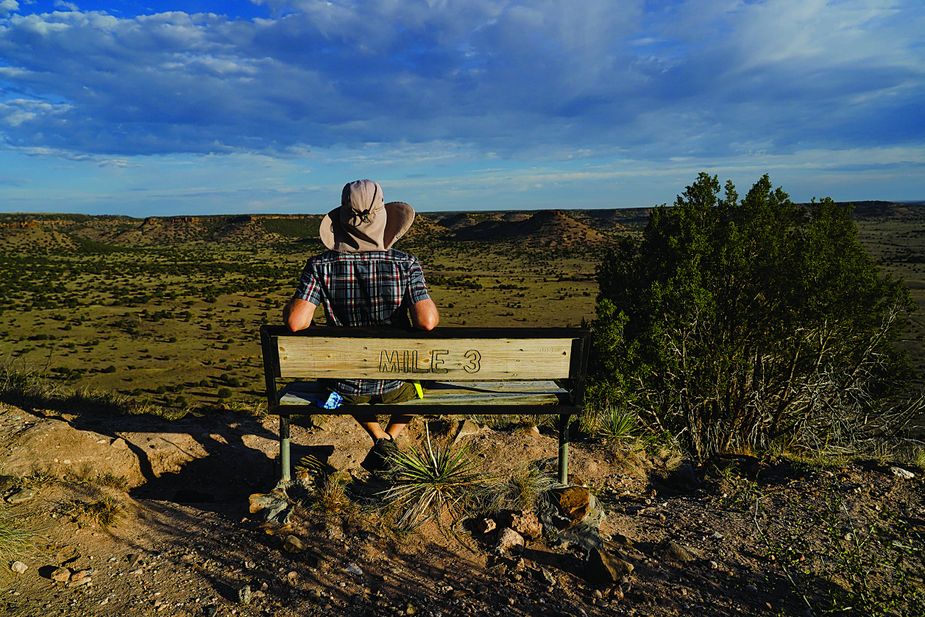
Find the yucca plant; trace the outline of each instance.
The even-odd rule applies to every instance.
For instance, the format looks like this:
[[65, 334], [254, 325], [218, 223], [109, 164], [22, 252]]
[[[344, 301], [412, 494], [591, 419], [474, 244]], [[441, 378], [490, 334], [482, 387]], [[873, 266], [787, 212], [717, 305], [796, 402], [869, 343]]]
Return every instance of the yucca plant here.
[[600, 419], [600, 423], [597, 431], [600, 437], [617, 442], [625, 441], [634, 438], [637, 432], [637, 416], [631, 411], [610, 407], [605, 410]]
[[453, 512], [468, 490], [479, 483], [479, 477], [475, 470], [467, 448], [454, 449], [449, 443], [433, 445], [428, 428], [425, 424], [425, 442], [423, 450], [413, 447], [403, 451], [399, 450], [389, 457], [391, 486], [383, 492], [386, 499], [402, 511], [397, 526], [406, 528], [413, 527], [431, 519], [437, 519], [445, 509]]

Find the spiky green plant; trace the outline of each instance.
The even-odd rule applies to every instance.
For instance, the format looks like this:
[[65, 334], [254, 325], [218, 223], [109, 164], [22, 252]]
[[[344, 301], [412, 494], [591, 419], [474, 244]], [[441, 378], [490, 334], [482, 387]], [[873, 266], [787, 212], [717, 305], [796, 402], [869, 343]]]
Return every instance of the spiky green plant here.
[[479, 477], [476, 473], [467, 448], [454, 449], [450, 443], [433, 445], [428, 428], [425, 424], [425, 442], [423, 450], [413, 447], [399, 451], [389, 456], [390, 470], [389, 477], [392, 484], [384, 493], [385, 498], [402, 512], [397, 525], [404, 528], [413, 527], [431, 519], [439, 519], [440, 514], [446, 510], [455, 512], [456, 507], [469, 489], [479, 484]]
[[637, 431], [637, 416], [631, 411], [621, 409], [614, 407], [609, 407], [602, 415], [598, 429], [599, 436], [606, 439], [618, 442], [626, 441], [635, 438]]
[[325, 463], [314, 454], [307, 454], [299, 459], [295, 466], [295, 469], [302, 470], [315, 474], [320, 474], [324, 473], [327, 467]]

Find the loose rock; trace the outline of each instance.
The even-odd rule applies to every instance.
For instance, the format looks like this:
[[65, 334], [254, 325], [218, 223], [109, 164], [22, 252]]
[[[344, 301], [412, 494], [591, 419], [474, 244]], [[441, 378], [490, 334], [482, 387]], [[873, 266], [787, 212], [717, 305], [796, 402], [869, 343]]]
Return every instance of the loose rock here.
[[363, 576], [363, 572], [361, 568], [357, 564], [351, 562], [346, 565], [344, 571], [355, 576]]
[[525, 543], [523, 536], [512, 529], [508, 528], [505, 528], [500, 531], [496, 547], [499, 552], [506, 552], [518, 547], [523, 547]]
[[591, 495], [589, 490], [584, 487], [572, 486], [561, 489], [555, 491], [556, 504], [561, 515], [567, 519], [566, 528], [572, 527], [582, 521], [589, 514]]
[[22, 574], [28, 569], [28, 565], [23, 562], [19, 561], [15, 561], [10, 565], [10, 569], [14, 572], [18, 574]]
[[93, 570], [91, 569], [84, 569], [72, 573], [69, 580], [69, 586], [79, 586], [91, 583]]
[[594, 548], [589, 552], [587, 567], [585, 571], [588, 582], [595, 585], [607, 586], [620, 582], [624, 576], [631, 574], [635, 567], [630, 563], [598, 548]]
[[483, 518], [476, 521], [475, 526], [476, 531], [482, 534], [487, 534], [496, 529], [496, 523], [494, 519], [488, 518]]
[[478, 434], [482, 429], [478, 424], [471, 420], [466, 419], [461, 425], [452, 443], [455, 444], [466, 437]]
[[540, 567], [540, 573], [543, 579], [547, 584], [551, 586], [555, 586], [558, 582], [554, 575], [548, 569]]
[[538, 539], [542, 534], [543, 527], [536, 514], [532, 511], [515, 512], [509, 511], [502, 514], [501, 523], [529, 539]]
[[71, 571], [67, 568], [61, 567], [56, 568], [50, 573], [49, 578], [54, 581], [59, 582], [66, 583], [70, 579], [71, 575]]
[[238, 598], [241, 604], [247, 605], [251, 602], [252, 596], [252, 591], [249, 585], [246, 585], [239, 589], [238, 594]]
[[665, 555], [669, 558], [681, 563], [687, 563], [703, 559], [702, 553], [688, 546], [683, 545], [674, 541], [669, 541], [664, 548]]
[[35, 493], [30, 489], [24, 489], [24, 488], [13, 492], [5, 499], [9, 504], [14, 505], [27, 502], [31, 500], [35, 497]]
[[284, 525], [288, 523], [292, 514], [292, 507], [285, 492], [280, 490], [276, 490], [270, 493], [257, 493], [249, 495], [249, 509], [250, 513], [255, 514], [260, 513], [265, 521]]
[[890, 471], [896, 476], [903, 479], [914, 479], [916, 475], [912, 472], [897, 466], [891, 466]]
[[289, 534], [285, 538], [283, 544], [283, 548], [286, 552], [297, 553], [304, 550], [304, 544], [298, 536]]

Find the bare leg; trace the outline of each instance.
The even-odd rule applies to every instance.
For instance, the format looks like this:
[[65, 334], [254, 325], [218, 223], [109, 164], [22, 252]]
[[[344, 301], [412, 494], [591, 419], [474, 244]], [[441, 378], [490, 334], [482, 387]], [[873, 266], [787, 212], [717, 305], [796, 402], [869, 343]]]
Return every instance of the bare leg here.
[[390, 420], [385, 432], [386, 432], [388, 436], [394, 439], [401, 433], [410, 422], [413, 416], [407, 415], [396, 414], [391, 416]]
[[[381, 425], [378, 422], [375, 414], [357, 414], [353, 417], [368, 434], [374, 443], [379, 439], [385, 438], [388, 439], [391, 435], [382, 429]], [[391, 422], [389, 426], [391, 427]]]

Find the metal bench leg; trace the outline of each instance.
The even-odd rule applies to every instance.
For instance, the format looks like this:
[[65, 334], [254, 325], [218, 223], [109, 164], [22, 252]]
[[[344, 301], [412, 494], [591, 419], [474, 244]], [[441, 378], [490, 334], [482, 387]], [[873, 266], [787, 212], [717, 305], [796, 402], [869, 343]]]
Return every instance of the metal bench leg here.
[[562, 485], [568, 485], [568, 455], [569, 433], [569, 425], [570, 415], [566, 414], [561, 414], [559, 418], [559, 437], [558, 460], [558, 482]]
[[290, 421], [288, 416], [284, 415], [280, 415], [280, 429], [279, 429], [280, 443], [281, 483], [287, 483], [291, 480], [290, 465]]

